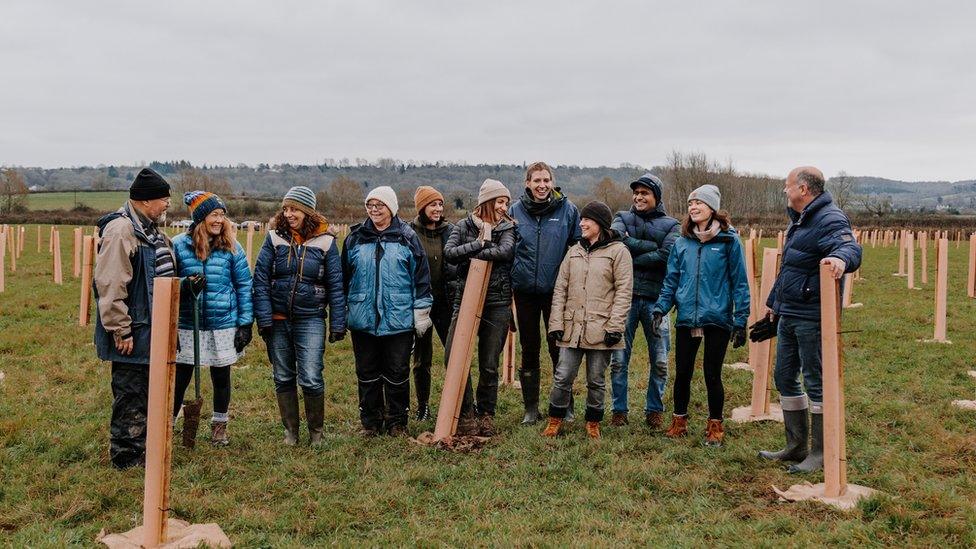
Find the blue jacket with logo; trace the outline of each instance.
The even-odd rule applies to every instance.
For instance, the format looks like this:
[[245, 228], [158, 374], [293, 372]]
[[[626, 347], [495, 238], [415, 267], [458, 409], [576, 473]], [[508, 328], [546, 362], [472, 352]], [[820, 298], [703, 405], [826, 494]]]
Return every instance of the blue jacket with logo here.
[[666, 315], [673, 307], [677, 308], [676, 326], [692, 328], [714, 326], [728, 330], [746, 326], [750, 308], [750, 294], [744, 259], [743, 247], [734, 228], [729, 227], [705, 243], [694, 237], [683, 236], [677, 240], [670, 254], [667, 272], [662, 289], [654, 310]]
[[524, 195], [511, 207], [510, 214], [517, 222], [516, 227], [519, 236], [515, 250], [515, 257], [512, 270], [512, 287], [515, 292], [535, 294], [547, 294], [553, 292], [560, 265], [569, 247], [579, 240], [581, 230], [579, 226], [580, 218], [578, 208], [555, 188], [551, 204], [540, 210], [539, 215], [533, 215], [530, 211], [532, 200], [528, 195]]
[[375, 336], [393, 335], [414, 329], [414, 309], [430, 308], [433, 302], [431, 291], [429, 266], [422, 246], [416, 234], [408, 224], [394, 216], [390, 226], [380, 233], [370, 219], [351, 228], [343, 246], [342, 267], [347, 288], [348, 314], [348, 325], [351, 330], [366, 332]]
[[[200, 322], [200, 330], [217, 330], [249, 325], [253, 322], [253, 301], [252, 297], [253, 281], [245, 252], [240, 243], [235, 242], [235, 249], [233, 253], [226, 250], [214, 250], [206, 260], [202, 261], [196, 255], [191, 234], [184, 233], [175, 237], [172, 242], [177, 259], [179, 278], [202, 273], [206, 276], [206, 288], [199, 298]], [[180, 329], [193, 329], [193, 300], [190, 292], [181, 292], [179, 325]]]
[[820, 319], [820, 295], [819, 262], [826, 257], [837, 257], [846, 263], [846, 272], [853, 272], [861, 266], [862, 248], [854, 239], [849, 220], [842, 210], [835, 205], [829, 192], [824, 192], [819, 195], [799, 213], [788, 207], [787, 212], [791, 222], [786, 233], [779, 275], [765, 304], [778, 315], [814, 320]]

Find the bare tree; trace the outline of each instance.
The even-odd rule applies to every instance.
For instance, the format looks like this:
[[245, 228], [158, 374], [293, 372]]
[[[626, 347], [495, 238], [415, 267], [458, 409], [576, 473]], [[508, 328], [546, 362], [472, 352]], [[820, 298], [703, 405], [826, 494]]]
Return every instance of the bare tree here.
[[26, 208], [26, 198], [28, 190], [23, 177], [18, 171], [12, 168], [8, 168], [0, 172], [0, 213], [7, 214]]
[[890, 195], [869, 194], [859, 195], [859, 201], [865, 211], [873, 216], [881, 218], [892, 213], [893, 209], [892, 200]]
[[329, 184], [328, 188], [317, 193], [317, 206], [319, 210], [325, 212], [331, 216], [345, 220], [351, 220], [363, 213], [363, 205], [365, 196], [361, 184], [348, 176], [341, 175]]
[[608, 177], [605, 177], [594, 185], [592, 192], [593, 199], [598, 200], [606, 204], [614, 211], [623, 210], [627, 208], [631, 201], [631, 195], [629, 191], [622, 187]]
[[849, 206], [853, 205], [857, 197], [859, 184], [856, 179], [850, 176], [844, 171], [840, 171], [837, 175], [829, 180], [826, 186], [832, 197], [835, 204], [843, 210], [847, 210]]

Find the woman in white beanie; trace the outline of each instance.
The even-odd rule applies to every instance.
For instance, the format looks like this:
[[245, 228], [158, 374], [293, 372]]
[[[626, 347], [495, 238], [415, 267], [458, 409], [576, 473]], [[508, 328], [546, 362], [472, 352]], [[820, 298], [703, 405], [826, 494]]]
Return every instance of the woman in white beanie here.
[[486, 179], [480, 188], [477, 207], [470, 215], [456, 224], [444, 250], [445, 260], [458, 265], [458, 290], [455, 300], [451, 328], [446, 346], [447, 363], [468, 270], [472, 258], [491, 262], [491, 271], [478, 331], [478, 362], [479, 378], [476, 399], [473, 391], [470, 374], [465, 388], [457, 431], [457, 435], [472, 435], [491, 436], [495, 434], [494, 419], [497, 401], [499, 362], [511, 321], [511, 303], [512, 299], [511, 274], [516, 239], [515, 222], [507, 213], [511, 198], [509, 190], [499, 181]]
[[672, 438], [686, 436], [691, 383], [698, 349], [703, 345], [703, 370], [707, 392], [709, 413], [704, 441], [707, 446], [721, 446], [724, 438], [723, 411], [725, 396], [721, 376], [722, 366], [730, 337], [734, 347], [741, 347], [746, 341], [746, 324], [749, 311], [750, 299], [742, 246], [726, 212], [720, 210], [721, 191], [714, 185], [703, 185], [690, 194], [688, 200], [688, 215], [682, 224], [682, 235], [675, 244], [669, 257], [666, 277], [654, 311], [653, 332], [657, 332], [663, 318], [673, 307], [677, 308], [675, 357], [676, 375], [674, 386], [674, 417], [666, 435]]
[[415, 336], [423, 336], [431, 327], [430, 313], [432, 301], [429, 268], [424, 249], [412, 228], [397, 216], [398, 208], [396, 193], [387, 185], [371, 190], [365, 201], [367, 220], [352, 227], [343, 247], [342, 263], [347, 292], [348, 310], [347, 323], [351, 333], [358, 382], [360, 415], [363, 436], [372, 436], [385, 432], [393, 436], [406, 436], [410, 396], [409, 391], [410, 356]]

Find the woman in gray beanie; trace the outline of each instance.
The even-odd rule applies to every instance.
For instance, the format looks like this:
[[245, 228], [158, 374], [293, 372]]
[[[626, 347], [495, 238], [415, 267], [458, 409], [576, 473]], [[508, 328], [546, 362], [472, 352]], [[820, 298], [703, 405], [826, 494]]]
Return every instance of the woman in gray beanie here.
[[470, 215], [456, 224], [444, 249], [445, 260], [457, 265], [457, 284], [459, 288], [455, 298], [451, 327], [446, 345], [445, 363], [449, 362], [449, 354], [468, 270], [472, 259], [491, 261], [491, 271], [478, 331], [478, 363], [479, 377], [476, 398], [472, 390], [470, 373], [465, 388], [457, 431], [457, 435], [472, 435], [491, 436], [495, 435], [494, 418], [497, 400], [499, 362], [511, 321], [511, 271], [516, 239], [514, 220], [507, 214], [512, 195], [500, 181], [486, 179], [480, 188], [477, 207]]

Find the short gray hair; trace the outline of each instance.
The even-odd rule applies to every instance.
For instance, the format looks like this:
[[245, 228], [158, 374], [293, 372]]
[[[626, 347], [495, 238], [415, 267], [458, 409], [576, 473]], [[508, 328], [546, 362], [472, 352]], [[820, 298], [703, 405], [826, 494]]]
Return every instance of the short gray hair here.
[[823, 177], [817, 173], [806, 170], [800, 170], [796, 175], [797, 183], [806, 185], [811, 195], [818, 196], [824, 192], [825, 185], [825, 181]]

